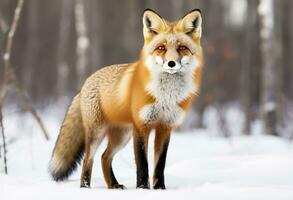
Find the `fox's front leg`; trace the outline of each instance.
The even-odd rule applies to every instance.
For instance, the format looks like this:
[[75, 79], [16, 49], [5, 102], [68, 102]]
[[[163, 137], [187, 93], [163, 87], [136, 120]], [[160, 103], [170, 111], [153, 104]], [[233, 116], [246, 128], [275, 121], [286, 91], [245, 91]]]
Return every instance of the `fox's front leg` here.
[[153, 176], [153, 188], [156, 189], [165, 189], [164, 175], [164, 171], [165, 167], [167, 153], [170, 137], [171, 129], [166, 127], [161, 127], [161, 126], [156, 128], [155, 143], [155, 168]]
[[137, 170], [137, 182], [136, 187], [138, 188], [149, 189], [150, 187], [149, 180], [148, 165], [148, 161], [147, 157], [148, 153], [148, 141], [150, 130], [151, 129], [144, 129], [140, 130], [136, 128], [134, 128], [133, 137], [135, 158]]

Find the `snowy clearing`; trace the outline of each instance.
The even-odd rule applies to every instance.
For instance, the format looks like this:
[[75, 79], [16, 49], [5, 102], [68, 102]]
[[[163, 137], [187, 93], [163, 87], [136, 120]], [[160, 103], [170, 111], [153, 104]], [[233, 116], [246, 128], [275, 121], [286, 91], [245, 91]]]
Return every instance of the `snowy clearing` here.
[[[161, 191], [135, 189], [135, 166], [131, 141], [115, 158], [113, 167], [118, 181], [126, 186], [128, 190], [108, 190], [104, 181], [100, 164], [100, 158], [106, 144], [105, 140], [97, 153], [93, 170], [92, 189], [79, 189], [79, 182], [80, 169], [70, 177], [69, 181], [58, 183], [51, 181], [47, 171], [47, 166], [62, 118], [47, 117], [46, 124], [51, 135], [51, 141], [45, 142], [36, 124], [30, 119], [25, 124], [16, 117], [11, 116], [5, 121], [7, 133], [19, 134], [20, 138], [8, 146], [8, 175], [0, 174], [0, 200], [25, 199], [79, 199], [83, 198], [92, 199], [141, 199], [229, 199], [233, 200], [272, 199], [284, 199], [293, 200], [293, 150], [289, 142], [283, 139], [268, 136], [256, 135], [249, 137], [237, 136], [227, 139], [216, 136], [209, 130], [198, 130], [184, 134], [178, 133], [172, 135], [165, 173], [167, 190]], [[153, 144], [150, 140], [149, 160], [150, 164], [150, 176], [153, 169]], [[8, 135], [10, 139], [17, 135]], [[26, 119], [30, 116], [22, 116]]]

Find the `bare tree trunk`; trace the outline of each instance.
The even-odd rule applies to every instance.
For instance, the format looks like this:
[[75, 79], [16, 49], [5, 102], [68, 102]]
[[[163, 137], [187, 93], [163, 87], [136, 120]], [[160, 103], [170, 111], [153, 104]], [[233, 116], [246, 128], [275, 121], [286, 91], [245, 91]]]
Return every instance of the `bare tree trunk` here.
[[231, 134], [228, 123], [226, 118], [227, 108], [225, 108], [225, 105], [221, 105], [219, 104], [215, 106], [217, 107], [216, 108], [218, 112], [218, 123], [220, 127], [220, 133], [223, 137], [227, 138], [231, 136]]
[[87, 55], [87, 51], [89, 46], [89, 40], [87, 32], [87, 26], [85, 18], [85, 10], [83, 2], [83, 0], [76, 0], [75, 3], [75, 26], [77, 34], [77, 46], [76, 50], [77, 56], [77, 63], [76, 68], [77, 66], [77, 72], [78, 84], [80, 87], [85, 78], [87, 73], [86, 72], [88, 61]]
[[274, 46], [276, 63], [276, 73], [275, 78], [276, 76], [277, 98], [277, 124], [278, 132], [277, 132], [279, 136], [283, 135], [280, 128], [279, 128], [283, 122], [282, 111], [284, 108], [285, 103], [283, 99], [284, 95], [282, 88], [283, 88], [282, 77], [283, 77], [284, 63], [283, 40], [284, 12], [284, 1], [287, 1], [285, 0], [281, 0], [279, 1], [274, 1], [274, 5], [275, 19], [274, 17], [275, 27], [274, 33], [275, 35], [275, 40], [276, 42]]
[[[204, 123], [204, 113], [206, 106], [205, 102], [204, 101], [204, 97], [198, 97], [198, 99], [199, 103], [197, 104], [198, 106], [197, 112], [198, 116], [195, 123], [195, 128], [203, 129], [207, 128], [206, 127]], [[196, 106], [193, 106], [192, 109], [195, 109]]]
[[[4, 171], [6, 175], [8, 173], [7, 160], [7, 154], [6, 141], [5, 132], [3, 124], [3, 121], [2, 108], [0, 108], [1, 109], [0, 112], [0, 125], [1, 129], [2, 143], [1, 147], [3, 147], [3, 155], [4, 167]], [[0, 148], [0, 152], [1, 154], [1, 150]]]
[[35, 0], [33, 0], [27, 3], [31, 4], [27, 7], [27, 14], [24, 19], [25, 19], [27, 28], [25, 29], [26, 41], [27, 42], [25, 46], [24, 47], [24, 59], [22, 65], [23, 67], [27, 69], [28, 70], [21, 70], [22, 75], [21, 78], [21, 82], [23, 85], [23, 87], [30, 91], [34, 91], [31, 93], [31, 97], [34, 98], [37, 92], [35, 85], [36, 84], [32, 84], [32, 80], [35, 74], [33, 69], [32, 71], [32, 66], [38, 66], [39, 64], [37, 57], [39, 57], [40, 49], [40, 44], [38, 41], [38, 33], [39, 35], [38, 26], [38, 18], [35, 16], [38, 16], [38, 2]]
[[260, 0], [260, 3], [258, 9], [260, 20], [260, 28], [261, 48], [263, 69], [262, 72], [262, 92], [261, 96], [262, 106], [262, 115], [264, 123], [266, 133], [272, 135], [279, 135], [277, 128], [278, 122], [278, 99], [280, 96], [280, 90], [278, 86], [279, 78], [279, 73], [278, 68], [282, 67], [279, 62], [278, 64], [280, 53], [279, 45], [281, 45], [276, 37], [277, 37], [275, 30], [276, 31], [280, 24], [276, 24], [275, 15], [276, 17], [275, 9], [274, 0]]
[[58, 54], [57, 81], [57, 97], [61, 100], [67, 92], [68, 79], [69, 73], [69, 64], [67, 58], [67, 52], [69, 48], [70, 39], [69, 34], [70, 36], [70, 29], [72, 21], [73, 5], [72, 0], [62, 0], [61, 16], [59, 28], [58, 49]]
[[257, 86], [253, 84], [256, 82], [253, 69], [258, 67], [254, 62], [253, 57], [257, 50], [254, 45], [256, 44], [257, 40], [257, 32], [252, 30], [257, 30], [257, 1], [247, 1], [248, 6], [247, 11], [246, 23], [244, 24], [245, 28], [243, 44], [244, 53], [241, 58], [242, 58], [242, 64], [241, 81], [240, 86], [241, 84], [241, 102], [243, 109], [245, 119], [244, 123], [243, 132], [246, 136], [251, 134], [251, 124], [254, 118], [253, 105], [254, 96], [253, 87]]
[[[293, 13], [293, 1], [289, 0], [285, 0], [283, 6], [282, 12], [283, 14], [283, 35], [283, 50], [284, 48], [283, 57], [284, 70], [283, 75], [283, 90], [287, 95], [285, 96], [289, 97], [290, 96], [290, 92], [292, 93], [293, 91], [293, 79], [292, 75], [293, 69], [293, 61], [292, 57], [293, 53], [293, 27], [292, 23]], [[291, 95], [292, 98], [292, 94]]]
[[103, 14], [99, 11], [102, 10], [100, 0], [97, 1], [84, 1], [85, 11], [86, 9], [85, 15], [87, 23], [88, 36], [91, 43], [91, 44], [88, 49], [88, 64], [89, 72], [92, 73], [92, 72], [97, 70], [97, 69], [100, 65], [101, 60], [102, 48], [101, 31], [99, 29], [102, 27], [100, 21], [102, 20], [100, 16]]

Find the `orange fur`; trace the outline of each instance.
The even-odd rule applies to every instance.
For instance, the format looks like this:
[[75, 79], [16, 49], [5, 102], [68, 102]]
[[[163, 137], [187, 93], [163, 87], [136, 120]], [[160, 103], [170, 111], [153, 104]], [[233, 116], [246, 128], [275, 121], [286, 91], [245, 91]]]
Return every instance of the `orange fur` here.
[[[133, 129], [134, 143], [137, 166], [147, 162], [136, 156], [147, 155], [147, 146], [149, 133], [152, 129], [156, 130], [155, 158], [160, 165], [164, 166], [165, 160], [160, 156], [165, 149], [161, 145], [167, 146], [171, 130], [182, 123], [181, 119], [190, 106], [193, 99], [199, 91], [200, 84], [203, 67], [203, 55], [200, 42], [201, 32], [201, 17], [200, 12], [196, 10], [191, 12], [177, 22], [168, 22], [152, 11], [148, 10], [144, 12], [144, 39], [145, 43], [139, 61], [129, 64], [112, 65], [97, 71], [86, 80], [80, 92], [76, 97], [67, 114], [64, 121], [70, 125], [70, 129], [62, 128], [50, 164], [50, 170], [55, 180], [61, 180], [67, 177], [73, 168], [65, 159], [69, 152], [74, 152], [72, 159], [76, 157], [77, 152], [85, 151], [81, 181], [81, 186], [89, 186], [94, 155], [106, 132], [109, 139], [108, 147], [103, 155], [102, 162], [104, 177], [109, 188], [123, 188], [115, 178], [112, 169], [113, 156], [129, 141], [129, 128]], [[187, 86], [181, 85], [172, 79], [178, 72], [168, 68], [169, 61], [177, 62], [178, 70], [184, 69], [191, 72], [182, 72], [184, 79], [178, 81], [186, 81]], [[79, 147], [80, 151], [71, 151], [75, 146], [65, 146], [61, 144], [70, 144], [69, 138], [74, 137], [72, 131], [77, 120], [79, 125], [74, 132], [74, 134], [82, 134]], [[156, 79], [156, 71], [163, 70], [164, 67], [169, 69], [158, 73], [170, 78], [167, 84], [164, 79], [160, 81]], [[178, 99], [174, 105], [166, 105], [172, 103], [176, 100], [169, 99], [167, 90], [171, 93], [173, 88], [179, 92], [173, 97]], [[155, 181], [154, 185], [158, 188], [163, 187], [159, 175], [154, 173]], [[182, 87], [186, 94], [180, 94], [178, 87]], [[170, 85], [170, 87], [161, 87], [160, 83]], [[140, 144], [145, 147], [142, 153]], [[191, 83], [186, 77], [191, 76]]]

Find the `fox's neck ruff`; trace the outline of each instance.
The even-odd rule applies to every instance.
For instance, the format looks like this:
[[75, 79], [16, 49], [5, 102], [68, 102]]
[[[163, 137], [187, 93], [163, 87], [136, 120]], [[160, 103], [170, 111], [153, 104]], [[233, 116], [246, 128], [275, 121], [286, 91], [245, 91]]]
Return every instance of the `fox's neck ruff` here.
[[146, 62], [146, 66], [150, 74], [150, 79], [146, 86], [145, 85], [145, 90], [159, 102], [170, 103], [175, 104], [180, 102], [184, 100], [193, 94], [197, 93], [198, 87], [195, 83], [194, 78], [195, 69], [197, 68], [197, 62], [190, 63], [183, 65], [181, 71], [172, 74], [167, 72], [163, 71], [161, 66], [159, 66], [163, 64], [157, 62], [156, 59], [148, 58]]
[[156, 101], [169, 104], [173, 104], [178, 103], [189, 97], [191, 95], [195, 93], [196, 93], [197, 89], [193, 79], [193, 75], [194, 74], [190, 73], [179, 72], [172, 74], [166, 72], [162, 72], [157, 74], [152, 74], [151, 81], [147, 84], [146, 89], [147, 92], [156, 99]]
[[[154, 98], [155, 102], [144, 106], [140, 111], [139, 115], [141, 120], [147, 124], [151, 124], [160, 121], [172, 126], [175, 125], [175, 126], [179, 125], [183, 122], [185, 115], [185, 111], [180, 108], [178, 104], [186, 99], [190, 96], [197, 92], [197, 87], [194, 80], [194, 71], [190, 69], [178, 72], [171, 74], [167, 72], [161, 71], [160, 66], [149, 66], [148, 68], [154, 70], [150, 70], [150, 79], [145, 88], [146, 92]], [[147, 64], [153, 64], [155, 63], [147, 62]]]

